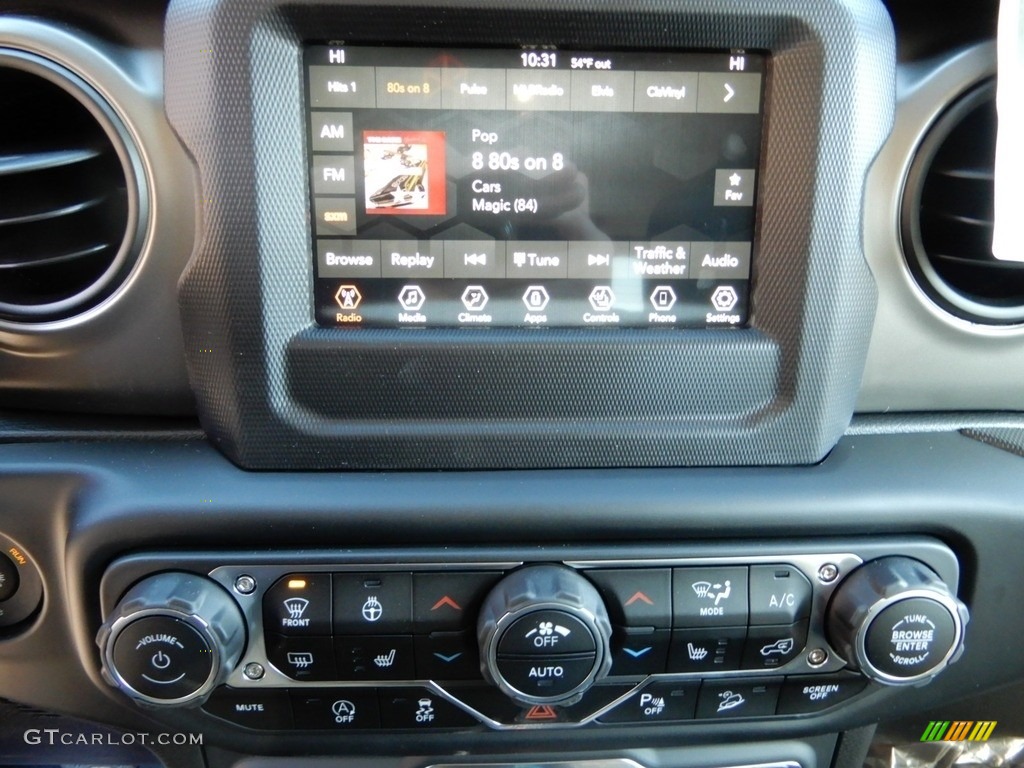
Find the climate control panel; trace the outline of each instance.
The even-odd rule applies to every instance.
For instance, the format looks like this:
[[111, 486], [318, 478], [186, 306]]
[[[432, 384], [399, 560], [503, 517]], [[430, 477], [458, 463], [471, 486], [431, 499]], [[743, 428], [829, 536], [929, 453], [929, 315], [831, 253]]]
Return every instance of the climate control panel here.
[[805, 716], [828, 710], [869, 690], [872, 686], [925, 684], [961, 653], [969, 613], [955, 595], [959, 576], [955, 555], [941, 544], [917, 539], [911, 542], [861, 543], [851, 548], [700, 555], [527, 560], [470, 558], [441, 561], [418, 553], [406, 561], [332, 558], [175, 557], [179, 571], [162, 568], [164, 557], [133, 556], [115, 565], [103, 584], [107, 620], [98, 637], [106, 679], [144, 706], [202, 705], [208, 714], [248, 728], [333, 730], [471, 728], [514, 729]]

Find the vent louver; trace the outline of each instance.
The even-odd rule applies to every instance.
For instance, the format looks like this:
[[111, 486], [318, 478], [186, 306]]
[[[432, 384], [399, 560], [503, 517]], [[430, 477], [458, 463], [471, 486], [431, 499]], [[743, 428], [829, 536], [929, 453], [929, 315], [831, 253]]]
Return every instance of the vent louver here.
[[990, 80], [972, 89], [951, 105], [930, 129], [912, 165], [903, 197], [902, 223], [903, 249], [914, 276], [931, 299], [950, 313], [979, 324], [1008, 325], [1024, 322], [1024, 264], [996, 260], [992, 254], [994, 157], [996, 137], [995, 80]]
[[0, 56], [0, 198], [0, 319], [22, 323], [42, 322], [71, 317], [105, 299], [120, 285], [130, 268], [139, 234], [138, 197], [136, 190], [133, 156], [119, 123], [103, 100], [77, 76], [46, 60], [19, 51], [1, 51]]

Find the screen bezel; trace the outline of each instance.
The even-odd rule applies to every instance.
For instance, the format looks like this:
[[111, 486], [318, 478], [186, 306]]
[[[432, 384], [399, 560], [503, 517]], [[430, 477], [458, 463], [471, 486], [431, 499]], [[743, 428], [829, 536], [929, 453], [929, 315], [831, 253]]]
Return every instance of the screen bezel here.
[[[875, 289], [860, 246], [863, 178], [893, 119], [894, 47], [889, 19], [878, 2], [768, 0], [753, 7], [717, 0], [619, 2], [588, 9], [575, 2], [498, 1], [483, 10], [464, 0], [409, 2], [385, 9], [363, 2], [212, 0], [197, 21], [195, 11], [173, 4], [168, 19], [167, 112], [200, 167], [206, 230], [180, 288], [190, 369], [203, 423], [217, 445], [243, 467], [272, 469], [593, 467], [798, 464], [818, 461], [837, 442], [851, 416], [871, 328]], [[312, 281], [302, 86], [302, 42], [327, 38], [350, 43], [505, 46], [542, 42], [563, 47], [745, 48], [769, 51], [758, 259], [753, 270], [750, 327], [729, 333], [621, 329], [610, 335], [551, 328], [541, 336], [524, 329], [468, 334], [453, 330], [366, 330], [356, 335], [315, 327], [309, 299]]]

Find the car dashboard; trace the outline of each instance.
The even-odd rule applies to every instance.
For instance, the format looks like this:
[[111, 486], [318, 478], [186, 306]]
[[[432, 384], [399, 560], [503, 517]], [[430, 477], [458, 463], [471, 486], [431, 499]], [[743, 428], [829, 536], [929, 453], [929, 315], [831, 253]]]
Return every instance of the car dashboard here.
[[1019, 651], [1024, 432], [1024, 266], [992, 254], [998, 86], [995, 7], [895, 0], [601, 1], [154, 0], [98, 4], [19, 0], [0, 9], [0, 578], [0, 763], [167, 766], [187, 768], [570, 766], [574, 768], [857, 768], [872, 759], [904, 766], [885, 750], [910, 742], [1013, 744], [1024, 657]]

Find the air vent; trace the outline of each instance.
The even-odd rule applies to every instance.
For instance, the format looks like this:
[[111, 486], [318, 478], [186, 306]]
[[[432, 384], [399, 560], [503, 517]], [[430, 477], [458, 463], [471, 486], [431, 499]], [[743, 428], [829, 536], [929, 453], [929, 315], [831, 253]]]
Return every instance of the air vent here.
[[992, 254], [994, 157], [996, 136], [995, 81], [990, 80], [972, 89], [951, 105], [930, 129], [912, 165], [903, 197], [902, 223], [903, 245], [908, 263], [920, 285], [935, 303], [960, 318], [989, 325], [1009, 325], [1024, 322], [1024, 265], [996, 260]]
[[47, 60], [21, 51], [0, 50], [0, 193], [0, 319], [22, 323], [49, 322], [78, 314], [110, 296], [129, 273], [141, 234], [135, 155], [118, 120], [103, 99], [79, 77]]

